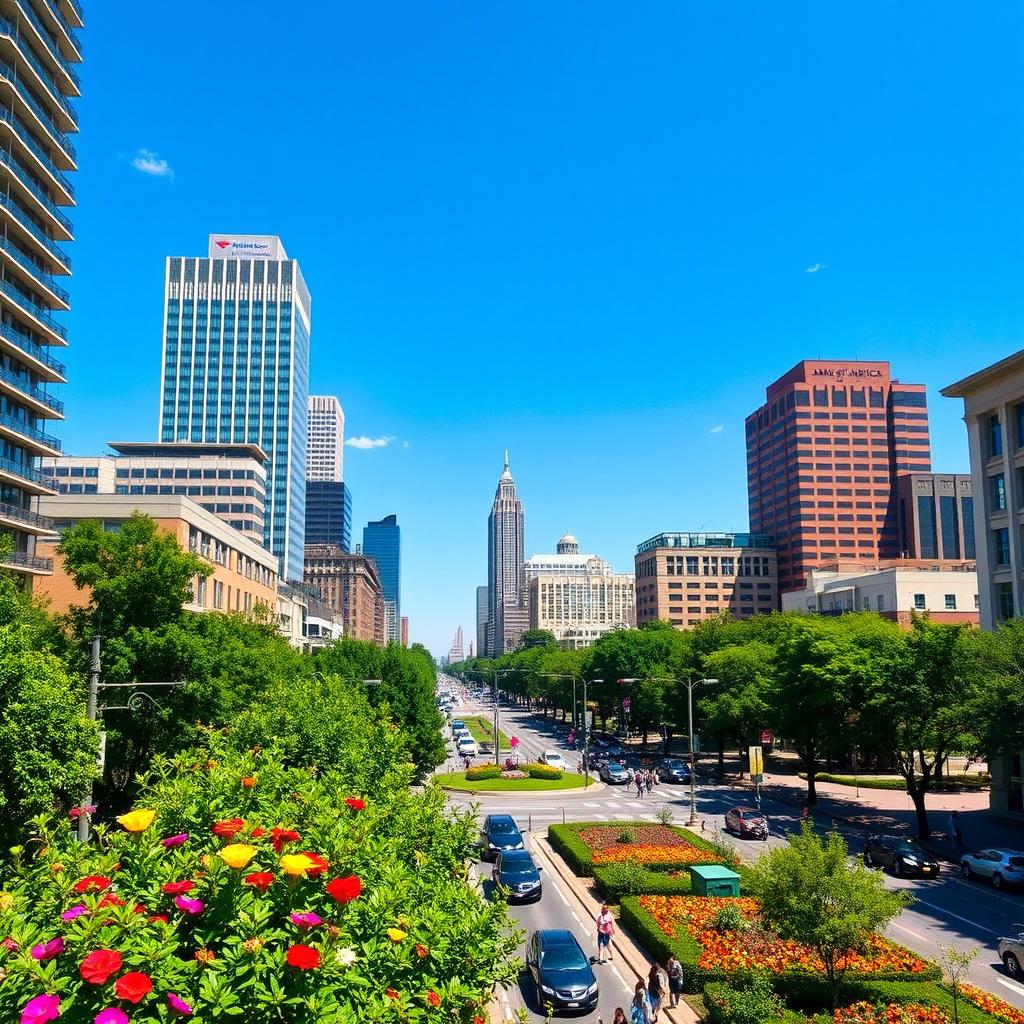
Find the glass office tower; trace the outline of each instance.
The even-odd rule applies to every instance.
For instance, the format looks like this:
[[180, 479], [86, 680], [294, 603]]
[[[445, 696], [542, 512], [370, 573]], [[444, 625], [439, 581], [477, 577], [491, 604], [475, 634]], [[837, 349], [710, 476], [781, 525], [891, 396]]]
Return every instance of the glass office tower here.
[[363, 554], [374, 558], [378, 565], [385, 606], [385, 640], [401, 642], [400, 579], [400, 551], [401, 547], [400, 532], [396, 515], [391, 515], [379, 521], [369, 521], [363, 532]]
[[274, 236], [210, 235], [209, 258], [172, 257], [167, 260], [159, 436], [162, 441], [257, 443], [268, 455], [264, 545], [280, 558], [283, 579], [302, 581], [305, 532], [305, 489], [310, 328], [310, 297], [296, 260], [288, 259], [280, 240]]
[[352, 499], [346, 483], [339, 480], [308, 480], [306, 486], [305, 544], [335, 544], [347, 553], [351, 548], [352, 512]]
[[6, 567], [26, 577], [52, 574], [52, 559], [35, 554], [36, 537], [54, 536], [53, 520], [37, 513], [38, 496], [58, 493], [54, 479], [39, 470], [39, 456], [59, 456], [62, 443], [47, 430], [48, 421], [63, 419], [63, 403], [50, 393], [50, 385], [66, 383], [65, 365], [51, 354], [55, 347], [67, 346], [67, 329], [54, 314], [70, 310], [69, 294], [57, 281], [71, 275], [71, 262], [62, 244], [73, 239], [72, 224], [63, 210], [75, 205], [75, 191], [67, 175], [77, 169], [76, 151], [68, 136], [78, 131], [78, 115], [71, 102], [81, 94], [75, 65], [83, 59], [77, 30], [84, 23], [78, 0], [20, 0], [0, 4], [0, 445], [0, 532], [11, 538], [12, 548], [3, 558]]

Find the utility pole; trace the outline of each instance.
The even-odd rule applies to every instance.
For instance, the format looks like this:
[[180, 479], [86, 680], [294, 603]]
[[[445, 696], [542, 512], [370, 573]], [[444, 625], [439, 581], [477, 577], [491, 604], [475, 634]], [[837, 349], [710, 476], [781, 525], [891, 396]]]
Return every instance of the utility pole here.
[[689, 818], [687, 824], [691, 826], [696, 825], [698, 821], [695, 802], [695, 759], [692, 702], [693, 689], [695, 685], [706, 684], [717, 684], [717, 679], [705, 679], [694, 680], [691, 676], [685, 680], [688, 694], [688, 721], [690, 770], [689, 791]]

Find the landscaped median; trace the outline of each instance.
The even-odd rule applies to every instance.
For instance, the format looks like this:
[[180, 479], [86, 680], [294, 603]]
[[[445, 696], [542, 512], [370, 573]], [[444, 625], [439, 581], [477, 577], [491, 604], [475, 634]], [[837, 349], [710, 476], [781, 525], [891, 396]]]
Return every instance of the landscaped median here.
[[[494, 736], [493, 724], [484, 716], [468, 716], [462, 719], [463, 723], [469, 731], [475, 741], [479, 744], [489, 744], [493, 750]], [[499, 751], [510, 751], [511, 747], [508, 737], [503, 731], [499, 730]]]
[[[584, 776], [569, 772], [563, 772], [540, 765], [520, 765], [516, 771], [503, 771], [499, 765], [486, 766], [489, 770], [481, 770], [481, 766], [473, 767], [468, 770], [435, 775], [433, 780], [443, 788], [457, 791], [486, 793], [490, 792], [555, 791], [583, 788], [586, 782]], [[590, 776], [590, 786], [598, 781]]]
[[[900, 776], [883, 776], [879, 777], [838, 775], [827, 773], [816, 773], [816, 782], [826, 783], [854, 788], [854, 787], [902, 792], [906, 792], [906, 780]], [[931, 781], [930, 792], [987, 791], [991, 784], [991, 777], [984, 773], [949, 775]], [[806, 773], [799, 773], [799, 778], [806, 780]]]

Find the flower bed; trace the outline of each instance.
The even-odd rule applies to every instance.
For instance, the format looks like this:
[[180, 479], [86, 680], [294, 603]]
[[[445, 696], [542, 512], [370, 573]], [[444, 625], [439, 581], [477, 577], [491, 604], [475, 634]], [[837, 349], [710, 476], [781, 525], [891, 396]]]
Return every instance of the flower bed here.
[[832, 1018], [833, 1024], [950, 1024], [950, 1017], [937, 1006], [927, 1006], [919, 1004], [876, 1004], [863, 1001], [836, 1010]]
[[974, 986], [967, 984], [960, 984], [960, 995], [975, 1006], [1001, 1021], [1005, 1021], [1009, 1024], [1024, 1024], [1024, 1012], [1001, 999]]

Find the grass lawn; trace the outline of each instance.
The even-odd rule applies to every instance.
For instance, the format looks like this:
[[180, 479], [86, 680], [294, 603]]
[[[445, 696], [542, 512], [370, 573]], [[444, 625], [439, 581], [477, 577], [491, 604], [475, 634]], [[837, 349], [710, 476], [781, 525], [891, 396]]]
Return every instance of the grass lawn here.
[[[462, 719], [477, 744], [486, 743], [493, 746], [493, 721], [483, 716], [470, 716]], [[510, 751], [511, 747], [507, 735], [499, 729], [500, 751]]]
[[[565, 773], [562, 778], [557, 780], [535, 779], [489, 779], [466, 781], [464, 771], [433, 776], [442, 787], [472, 790], [495, 791], [551, 791], [580, 788], [584, 787], [584, 777], [573, 773]], [[598, 780], [591, 777], [591, 785]]]

